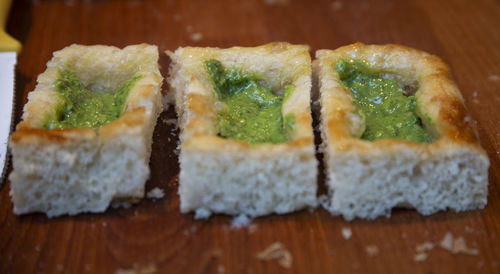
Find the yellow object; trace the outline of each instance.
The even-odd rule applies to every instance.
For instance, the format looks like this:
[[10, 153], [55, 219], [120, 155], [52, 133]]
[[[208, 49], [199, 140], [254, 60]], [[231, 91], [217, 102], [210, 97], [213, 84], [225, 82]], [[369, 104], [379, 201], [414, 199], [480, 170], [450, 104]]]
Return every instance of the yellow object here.
[[9, 9], [11, 4], [11, 0], [0, 0], [0, 52], [10, 51], [14, 51], [18, 53], [20, 52], [21, 48], [21, 44], [16, 40], [6, 33], [5, 28], [6, 23], [8, 16]]

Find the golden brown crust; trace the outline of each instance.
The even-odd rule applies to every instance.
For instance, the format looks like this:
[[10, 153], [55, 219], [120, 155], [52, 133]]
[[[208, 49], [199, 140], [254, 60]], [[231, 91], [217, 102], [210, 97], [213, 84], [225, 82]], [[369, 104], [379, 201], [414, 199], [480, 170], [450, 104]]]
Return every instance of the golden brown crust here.
[[309, 147], [314, 141], [314, 137], [303, 137], [289, 141], [285, 143], [275, 144], [269, 144], [251, 145], [243, 141], [223, 138], [218, 136], [211, 135], [199, 134], [200, 135], [195, 135], [183, 142], [182, 147], [184, 149], [191, 149], [198, 152], [209, 151], [219, 151], [222, 149], [226, 149], [230, 148], [243, 154], [251, 152], [259, 152], [264, 155], [268, 154], [274, 150], [280, 149], [291, 150], [295, 150]]
[[[30, 93], [29, 101], [24, 108], [23, 119], [17, 126], [10, 139], [11, 143], [58, 143], [81, 139], [89, 140], [94, 139], [109, 139], [123, 133], [129, 129], [139, 126], [143, 127], [146, 119], [146, 110], [152, 108], [148, 104], [161, 100], [159, 92], [154, 92], [162, 78], [155, 63], [149, 65], [151, 56], [157, 55], [157, 47], [144, 44], [140, 44], [120, 49], [108, 46], [90, 46], [72, 45], [54, 53], [53, 59], [49, 61], [47, 70], [38, 77], [38, 84], [35, 90]], [[115, 67], [116, 71], [102, 71], [101, 75], [107, 75], [111, 78], [130, 77], [137, 73], [142, 74], [141, 78], [130, 91], [124, 109], [123, 115], [118, 119], [98, 129], [69, 129], [51, 130], [43, 128], [43, 124], [46, 118], [53, 114], [58, 103], [58, 94], [53, 85], [57, 77], [57, 67], [65, 66], [68, 61], [76, 70], [80, 70], [85, 75], [79, 75], [86, 81], [93, 83], [89, 77], [100, 73], [93, 71], [100, 68]], [[121, 83], [111, 83], [117, 79], [110, 80], [103, 78], [95, 81], [97, 86], [117, 88]], [[121, 62], [117, 53], [126, 56], [134, 55], [132, 64]], [[95, 60], [102, 59], [115, 63], [109, 64], [102, 62], [91, 62]], [[143, 66], [142, 70], [133, 65]], [[142, 53], [146, 57], [139, 57]], [[93, 64], [98, 67], [93, 69]], [[119, 76], [113, 77], [113, 73]]]
[[[146, 109], [143, 107], [139, 108], [136, 108], [125, 113], [118, 119], [110, 123], [103, 126], [99, 129], [99, 139], [104, 140], [110, 139], [121, 134], [127, 133], [130, 129], [138, 127], [145, 127]], [[140, 130], [136, 134], [141, 134]]]
[[[392, 151], [392, 147], [403, 146], [430, 153], [441, 148], [446, 144], [451, 142], [473, 147], [484, 153], [480, 148], [474, 125], [465, 108], [461, 94], [451, 77], [448, 67], [440, 58], [418, 50], [399, 45], [367, 45], [360, 43], [357, 43], [333, 50], [320, 50], [316, 52], [315, 67], [319, 67], [319, 72], [321, 91], [322, 115], [328, 130], [328, 141], [331, 147], [343, 151], [349, 149], [369, 153], [376, 149]], [[415, 95], [417, 102], [418, 113], [429, 132], [434, 136], [435, 141], [429, 144], [421, 144], [400, 140], [381, 140], [373, 142], [364, 141], [350, 134], [350, 127], [345, 116], [355, 110], [352, 104], [353, 99], [349, 90], [342, 86], [335, 68], [336, 60], [343, 58], [361, 59], [365, 61], [378, 72], [399, 75], [401, 81], [411, 83], [418, 82], [419, 88]]]
[[91, 129], [66, 129], [62, 130], [58, 129], [54, 130], [49, 130], [41, 128], [34, 128], [21, 126], [16, 128], [18, 129], [12, 134], [10, 138], [11, 142], [27, 144], [32, 143], [57, 143], [70, 142], [76, 140], [90, 140], [96, 138], [96, 134], [95, 130]]
[[199, 115], [212, 115], [215, 110], [213, 106], [214, 102], [213, 98], [212, 98], [198, 94], [192, 93], [188, 94], [187, 95], [187, 106], [194, 114]]

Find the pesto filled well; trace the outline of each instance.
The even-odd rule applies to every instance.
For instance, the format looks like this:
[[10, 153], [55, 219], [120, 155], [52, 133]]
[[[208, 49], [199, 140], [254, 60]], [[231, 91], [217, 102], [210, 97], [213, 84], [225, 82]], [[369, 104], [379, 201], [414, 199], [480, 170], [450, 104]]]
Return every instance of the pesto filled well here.
[[414, 96], [406, 96], [403, 89], [398, 84], [398, 82], [381, 74], [376, 73], [366, 64], [362, 61], [356, 60], [343, 60], [336, 62], [336, 68], [343, 83], [351, 92], [354, 98], [354, 104], [357, 112], [363, 119], [366, 127], [361, 137], [363, 139], [371, 141], [382, 139], [402, 139], [415, 142], [431, 142], [431, 137], [424, 128], [416, 112], [417, 103]]
[[115, 91], [112, 93], [98, 92], [90, 91], [82, 84], [73, 70], [68, 67], [63, 70], [59, 70], [57, 78], [54, 85], [60, 96], [61, 101], [56, 111], [56, 114], [48, 119], [43, 126], [49, 129], [80, 128], [96, 128], [114, 121], [122, 115], [125, 102], [131, 89], [142, 76], [136, 75], [127, 81]]
[[282, 112], [282, 107], [283, 101], [287, 99], [294, 90], [294, 85], [289, 85], [285, 86], [283, 91], [284, 97], [274, 94], [271, 87], [263, 81], [259, 80], [256, 75], [244, 73], [238, 68], [225, 69], [219, 60], [209, 60], [204, 63], [207, 72], [211, 80], [219, 101], [223, 102], [223, 106], [218, 111], [217, 116], [219, 135], [222, 137], [241, 140], [251, 144], [266, 143], [279, 143], [287, 141], [287, 131], [295, 127], [295, 118], [292, 112], [283, 117]]

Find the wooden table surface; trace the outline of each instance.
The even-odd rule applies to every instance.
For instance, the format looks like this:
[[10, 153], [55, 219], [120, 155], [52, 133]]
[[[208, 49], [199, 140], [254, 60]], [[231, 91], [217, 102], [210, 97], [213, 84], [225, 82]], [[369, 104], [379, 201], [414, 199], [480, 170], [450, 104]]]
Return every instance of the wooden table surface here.
[[[162, 52], [182, 46], [253, 46], [275, 41], [309, 44], [312, 52], [324, 48], [332, 49], [358, 41], [380, 44], [397, 43], [421, 49], [440, 56], [449, 64], [471, 114], [477, 122], [482, 145], [487, 151], [492, 164], [489, 173], [489, 200], [486, 209], [462, 213], [442, 212], [429, 216], [422, 216], [411, 210], [394, 210], [390, 219], [382, 217], [373, 221], [359, 220], [348, 222], [321, 209], [311, 212], [306, 210], [282, 216], [256, 218], [248, 228], [231, 228], [231, 216], [216, 216], [207, 221], [195, 221], [192, 214], [180, 214], [177, 177], [179, 169], [175, 152], [177, 134], [173, 126], [165, 121], [176, 117], [172, 108], [162, 114], [156, 127], [151, 162], [151, 178], [146, 185], [147, 191], [157, 186], [165, 191], [165, 198], [156, 201], [146, 200], [128, 209], [110, 209], [102, 214], [86, 214], [49, 219], [41, 214], [14, 216], [9, 195], [10, 182], [0, 187], [0, 273], [133, 273], [125, 270], [134, 270], [138, 273], [439, 273], [500, 273], [500, 110], [500, 1], [487, 0], [417, 1], [360, 0], [342, 1], [282, 1], [259, 0], [245, 1], [167, 1], [39, 1], [17, 0], [12, 5], [7, 30], [24, 44], [16, 70], [17, 122], [28, 92], [34, 89], [37, 75], [45, 70], [45, 65], [53, 52], [73, 43], [123, 46], [145, 42], [158, 45], [161, 53], [162, 74], [167, 77], [169, 60]], [[292, 257], [291, 268], [282, 267], [277, 260], [265, 261], [257, 258], [256, 254], [279, 241]], [[469, 249], [477, 250], [477, 254], [452, 253], [438, 245], [448, 231], [456, 238], [462, 237]], [[435, 247], [424, 252], [417, 252], [418, 246], [428, 241]], [[342, 230], [352, 230], [351, 239], [343, 237]]]

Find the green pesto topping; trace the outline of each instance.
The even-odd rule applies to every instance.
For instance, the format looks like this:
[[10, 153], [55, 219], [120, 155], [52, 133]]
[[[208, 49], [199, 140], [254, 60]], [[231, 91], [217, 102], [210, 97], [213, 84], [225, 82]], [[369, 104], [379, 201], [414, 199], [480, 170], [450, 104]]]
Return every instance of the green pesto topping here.
[[405, 96], [404, 91], [395, 80], [383, 76], [373, 71], [369, 66], [360, 60], [339, 60], [336, 64], [336, 68], [344, 85], [350, 89], [352, 94], [355, 99], [353, 103], [365, 123], [366, 128], [361, 138], [366, 140], [373, 141], [381, 139], [402, 139], [415, 142], [430, 142], [431, 138], [427, 131], [423, 128], [421, 121], [416, 112], [417, 103], [414, 96]]
[[212, 81], [213, 86], [218, 98], [225, 105], [217, 112], [219, 135], [226, 138], [241, 140], [251, 144], [268, 143], [279, 143], [287, 141], [287, 132], [295, 127], [295, 118], [293, 113], [288, 113], [283, 119], [282, 110], [282, 103], [293, 93], [294, 85], [289, 85], [285, 86], [283, 91], [284, 97], [273, 94], [271, 87], [263, 81], [259, 80], [256, 75], [244, 73], [239, 68], [225, 69], [219, 60], [209, 60], [204, 63], [206, 70]]
[[59, 92], [61, 101], [55, 115], [47, 120], [43, 126], [49, 129], [78, 128], [96, 128], [114, 121], [122, 115], [125, 102], [131, 89], [142, 76], [137, 75], [128, 80], [113, 93], [98, 92], [90, 91], [81, 83], [73, 69], [67, 68], [58, 72], [58, 77], [54, 84], [55, 88]]

